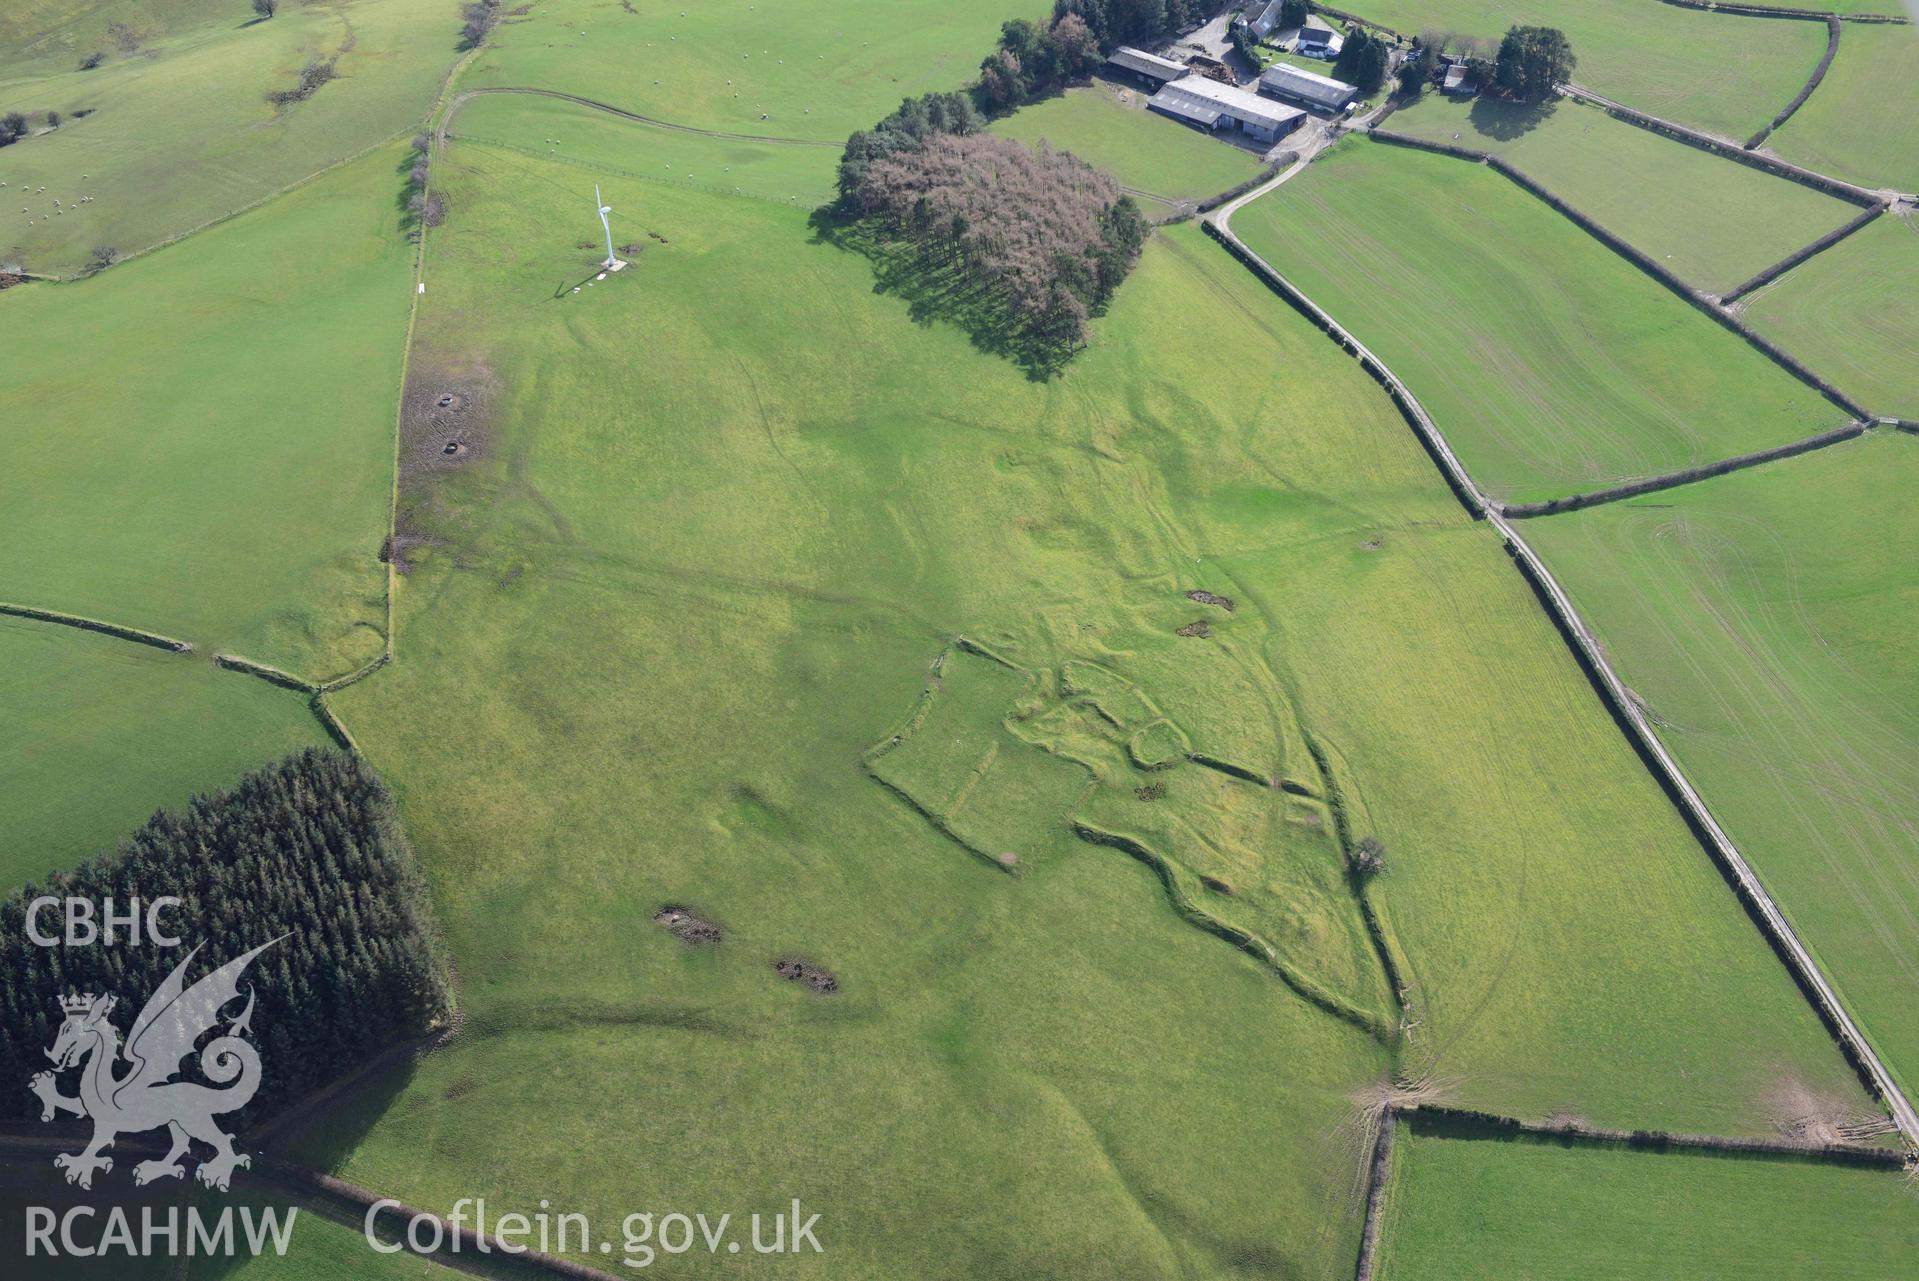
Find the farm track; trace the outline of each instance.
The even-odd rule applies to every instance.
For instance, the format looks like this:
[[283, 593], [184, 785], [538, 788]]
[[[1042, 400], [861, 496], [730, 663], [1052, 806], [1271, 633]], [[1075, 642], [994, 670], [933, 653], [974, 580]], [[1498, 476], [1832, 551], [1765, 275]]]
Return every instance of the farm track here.
[[1437, 426], [1408, 387], [1382, 361], [1232, 232], [1229, 219], [1239, 208], [1283, 184], [1309, 164], [1316, 151], [1268, 181], [1203, 217], [1210, 232], [1286, 299], [1295, 302], [1390, 391], [1470, 514], [1493, 525], [1599, 688], [1602, 695], [1727, 876], [1857, 1070], [1890, 1111], [1895, 1125], [1908, 1143], [1919, 1147], [1919, 1114], [1844, 1007], [1811, 954], [1741, 852], [1721, 826], [1665, 746], [1556, 578], [1498, 507], [1480, 491]]

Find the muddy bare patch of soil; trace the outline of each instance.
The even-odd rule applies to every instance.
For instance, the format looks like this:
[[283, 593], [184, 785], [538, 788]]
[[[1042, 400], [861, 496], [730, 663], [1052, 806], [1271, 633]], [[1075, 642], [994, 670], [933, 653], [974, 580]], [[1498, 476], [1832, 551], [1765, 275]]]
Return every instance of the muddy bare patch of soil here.
[[718, 924], [700, 917], [684, 906], [670, 904], [661, 907], [652, 918], [655, 923], [671, 931], [681, 942], [694, 946], [718, 944], [723, 941], [724, 932]]
[[0, 291], [27, 283], [27, 278], [23, 275], [0, 271]]
[[1201, 590], [1193, 590], [1186, 593], [1188, 599], [1197, 603], [1219, 607], [1228, 612], [1234, 611], [1236, 607], [1232, 598]]
[[1227, 896], [1235, 895], [1235, 889], [1231, 882], [1223, 878], [1209, 875], [1202, 875], [1200, 879], [1204, 887], [1212, 892]]
[[839, 981], [834, 974], [810, 962], [789, 956], [775, 960], [773, 968], [778, 976], [789, 981], [800, 983], [819, 994], [831, 994], [839, 989]]
[[1211, 635], [1210, 624], [1205, 620], [1197, 620], [1177, 628], [1175, 633], [1183, 637], [1207, 637]]
[[444, 360], [420, 359], [410, 373], [401, 414], [400, 480], [403, 492], [418, 485], [430, 475], [463, 467], [488, 452], [490, 412], [499, 387], [486, 363], [476, 358]]

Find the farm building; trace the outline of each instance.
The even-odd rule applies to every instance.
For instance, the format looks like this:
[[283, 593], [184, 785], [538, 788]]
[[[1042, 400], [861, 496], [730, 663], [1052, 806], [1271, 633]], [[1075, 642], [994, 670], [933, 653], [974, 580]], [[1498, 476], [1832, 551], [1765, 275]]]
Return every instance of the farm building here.
[[1131, 47], [1121, 46], [1114, 51], [1107, 61], [1107, 67], [1145, 82], [1152, 88], [1188, 75], [1189, 68], [1181, 63]]
[[1283, 5], [1281, 0], [1272, 0], [1268, 3], [1260, 0], [1248, 5], [1233, 22], [1246, 30], [1257, 40], [1264, 40], [1270, 37], [1279, 26]]
[[1302, 25], [1294, 45], [1294, 50], [1303, 55], [1328, 59], [1336, 58], [1343, 47], [1344, 36], [1321, 18], [1309, 14]]
[[1201, 77], [1190, 78], [1165, 85], [1147, 102], [1150, 109], [1212, 132], [1236, 129], [1259, 141], [1273, 141], [1288, 134], [1304, 120], [1305, 113], [1295, 108], [1278, 105], [1253, 93]]
[[1478, 87], [1465, 65], [1456, 63], [1445, 68], [1441, 87], [1444, 94], [1469, 96], [1478, 93]]
[[1258, 83], [1258, 93], [1271, 97], [1293, 101], [1313, 109], [1325, 111], [1339, 111], [1356, 98], [1358, 91], [1355, 86], [1284, 63], [1279, 63], [1270, 67], [1262, 74]]

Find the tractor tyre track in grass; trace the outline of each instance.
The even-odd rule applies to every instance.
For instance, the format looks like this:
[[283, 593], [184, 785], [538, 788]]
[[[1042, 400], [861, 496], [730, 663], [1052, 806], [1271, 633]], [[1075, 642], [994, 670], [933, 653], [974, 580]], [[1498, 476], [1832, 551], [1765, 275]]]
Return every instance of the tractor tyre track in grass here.
[[1204, 228], [1278, 292], [1312, 317], [1330, 337], [1353, 353], [1391, 393], [1470, 513], [1494, 526], [1611, 707], [1690, 824], [1695, 829], [1858, 1072], [1889, 1111], [1906, 1142], [1919, 1146], [1919, 1115], [1851, 1017], [1809, 951], [1728, 834], [1724, 831], [1653, 729], [1639, 703], [1624, 684], [1556, 578], [1501, 511], [1480, 492], [1439, 429], [1410, 390], [1386, 365], [1232, 232], [1229, 219], [1240, 207], [1280, 186], [1309, 164], [1316, 152], [1203, 218]]

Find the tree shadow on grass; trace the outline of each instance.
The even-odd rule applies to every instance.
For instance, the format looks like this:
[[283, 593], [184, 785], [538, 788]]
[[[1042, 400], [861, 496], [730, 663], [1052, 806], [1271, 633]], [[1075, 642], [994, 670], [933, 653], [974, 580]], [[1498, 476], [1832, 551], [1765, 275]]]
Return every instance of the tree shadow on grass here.
[[1081, 346], [1061, 343], [1012, 310], [999, 290], [972, 277], [958, 257], [941, 255], [899, 238], [889, 237], [870, 222], [845, 218], [829, 207], [815, 210], [809, 221], [816, 241], [863, 256], [871, 263], [875, 276], [874, 293], [904, 299], [913, 323], [926, 326], [945, 321], [965, 332], [978, 350], [1009, 360], [1021, 368], [1032, 381], [1045, 382], [1061, 372]]
[[1482, 96], [1474, 99], [1469, 118], [1479, 134], [1500, 141], [1511, 141], [1535, 129], [1553, 114], [1557, 106], [1557, 99], [1536, 103], [1524, 103]]

